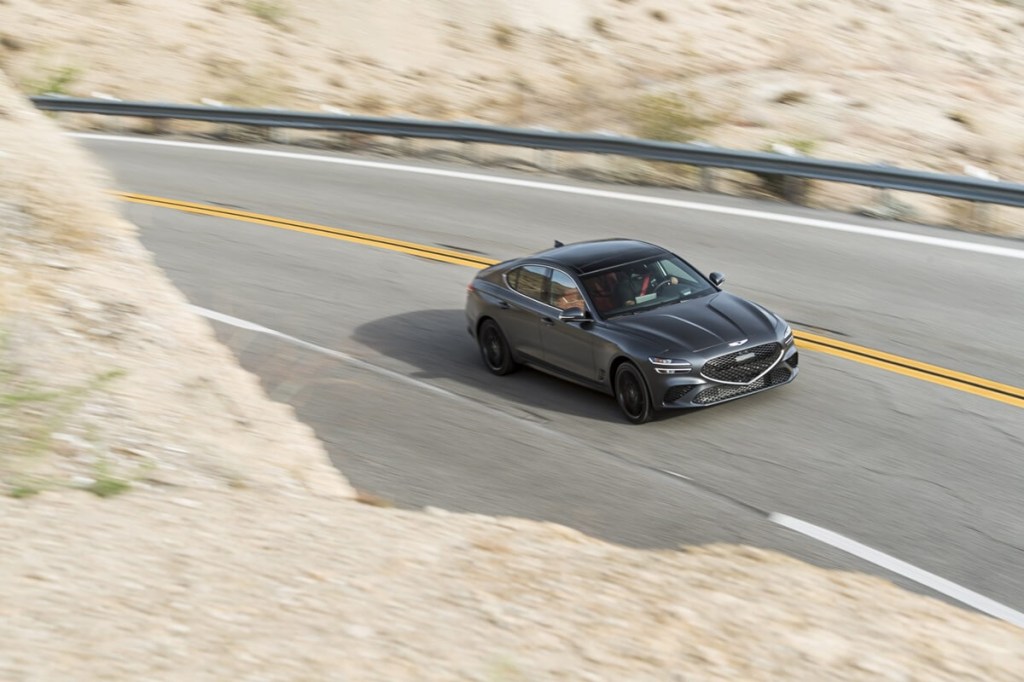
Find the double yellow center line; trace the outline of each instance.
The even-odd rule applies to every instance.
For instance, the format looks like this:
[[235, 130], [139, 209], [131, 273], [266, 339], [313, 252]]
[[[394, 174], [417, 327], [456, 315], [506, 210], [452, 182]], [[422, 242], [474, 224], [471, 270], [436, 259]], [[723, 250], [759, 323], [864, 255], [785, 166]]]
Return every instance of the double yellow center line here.
[[146, 204], [191, 213], [260, 224], [378, 247], [434, 260], [481, 269], [497, 262], [493, 260], [458, 251], [440, 248], [310, 223], [228, 208], [131, 193], [119, 193], [119, 198], [134, 203]]
[[832, 355], [900, 374], [969, 393], [1015, 406], [1024, 408], [1024, 389], [986, 379], [877, 350], [802, 331], [793, 331], [799, 347]]
[[[499, 261], [462, 252], [337, 228], [229, 208], [132, 193], [120, 193], [120, 198], [130, 202], [151, 205], [191, 213], [254, 223], [377, 247], [437, 261], [480, 269], [494, 264]], [[795, 331], [794, 335], [800, 348], [824, 353], [1019, 407], [1024, 408], [1024, 389], [891, 354], [803, 331]]]

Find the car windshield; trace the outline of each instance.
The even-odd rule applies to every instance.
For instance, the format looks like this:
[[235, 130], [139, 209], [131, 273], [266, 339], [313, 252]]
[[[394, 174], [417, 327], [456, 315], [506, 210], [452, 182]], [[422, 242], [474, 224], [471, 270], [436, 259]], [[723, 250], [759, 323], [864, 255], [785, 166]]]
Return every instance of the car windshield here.
[[691, 267], [676, 256], [669, 254], [606, 269], [582, 278], [583, 283], [598, 312], [605, 317], [633, 313], [709, 294], [715, 290], [713, 286]]

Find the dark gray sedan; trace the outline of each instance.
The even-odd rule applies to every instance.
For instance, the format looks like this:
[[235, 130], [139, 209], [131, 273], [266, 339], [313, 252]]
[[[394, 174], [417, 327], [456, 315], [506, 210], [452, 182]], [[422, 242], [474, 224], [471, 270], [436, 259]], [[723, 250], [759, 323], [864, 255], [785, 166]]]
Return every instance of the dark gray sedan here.
[[638, 424], [650, 420], [657, 410], [714, 405], [791, 382], [798, 372], [798, 356], [790, 326], [780, 317], [757, 304], [720, 290], [724, 277], [716, 272], [706, 277], [681, 258], [658, 246], [635, 240], [613, 239], [562, 245], [530, 256], [507, 261], [481, 271], [468, 287], [466, 310], [469, 333], [477, 340], [485, 366], [494, 374], [505, 375], [524, 364], [614, 396], [627, 420]]

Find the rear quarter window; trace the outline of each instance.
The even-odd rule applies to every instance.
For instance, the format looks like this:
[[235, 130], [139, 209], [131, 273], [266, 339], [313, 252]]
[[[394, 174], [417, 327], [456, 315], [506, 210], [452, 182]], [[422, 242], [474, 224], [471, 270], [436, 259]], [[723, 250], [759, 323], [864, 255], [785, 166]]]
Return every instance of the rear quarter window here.
[[545, 267], [535, 266], [523, 266], [514, 269], [506, 274], [506, 280], [510, 288], [533, 299], [544, 302], [547, 300], [545, 295], [549, 269]]

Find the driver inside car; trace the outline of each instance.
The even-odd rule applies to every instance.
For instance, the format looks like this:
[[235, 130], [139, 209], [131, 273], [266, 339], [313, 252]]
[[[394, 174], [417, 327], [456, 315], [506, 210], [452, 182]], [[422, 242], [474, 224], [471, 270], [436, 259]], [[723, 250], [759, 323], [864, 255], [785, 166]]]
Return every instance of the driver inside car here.
[[645, 264], [631, 269], [619, 276], [617, 288], [618, 300], [623, 302], [619, 305], [628, 306], [636, 305], [638, 297], [654, 295], [660, 292], [662, 288], [668, 285], [676, 285], [680, 282], [676, 276], [667, 276], [663, 273], [658, 273], [652, 264]]

